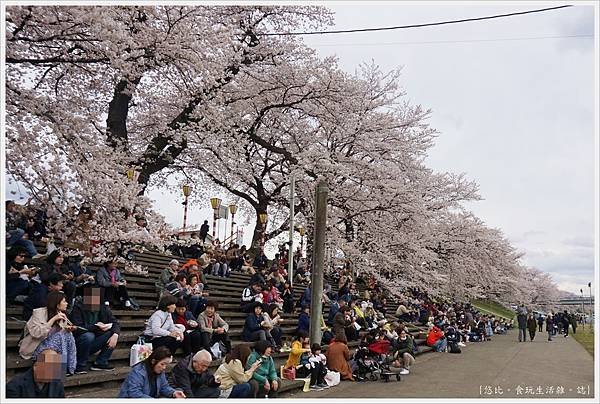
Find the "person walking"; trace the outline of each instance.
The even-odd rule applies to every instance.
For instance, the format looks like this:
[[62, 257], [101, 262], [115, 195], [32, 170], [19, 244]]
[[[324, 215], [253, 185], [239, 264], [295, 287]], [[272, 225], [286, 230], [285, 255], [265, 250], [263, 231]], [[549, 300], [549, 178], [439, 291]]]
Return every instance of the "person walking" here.
[[565, 338], [568, 337], [569, 332], [570, 318], [570, 317], [568, 313], [565, 309], [561, 319], [562, 320], [562, 324], [563, 330], [564, 330], [563, 335]]
[[544, 331], [542, 329], [544, 322], [544, 318], [542, 314], [540, 313], [537, 319], [538, 325], [538, 331], [540, 332]]
[[205, 220], [200, 229], [200, 234], [199, 236], [202, 241], [202, 243], [205, 243], [206, 242], [206, 238], [208, 234], [209, 230], [208, 220]]
[[548, 341], [552, 341], [552, 334], [553, 336], [554, 327], [553, 318], [551, 313], [549, 313], [546, 318], [546, 330], [548, 333]]
[[536, 333], [537, 326], [536, 321], [532, 314], [529, 314], [527, 321], [527, 326], [529, 333], [530, 337], [530, 341], [533, 341]]
[[517, 317], [518, 326], [519, 330], [519, 342], [525, 342], [526, 340], [527, 318], [527, 312], [526, 310], [522, 305], [519, 309]]

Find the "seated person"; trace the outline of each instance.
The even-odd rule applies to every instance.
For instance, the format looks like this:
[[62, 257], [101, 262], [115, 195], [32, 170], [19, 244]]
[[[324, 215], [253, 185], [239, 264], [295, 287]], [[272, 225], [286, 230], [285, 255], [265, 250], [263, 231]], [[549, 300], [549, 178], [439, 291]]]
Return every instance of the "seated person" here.
[[436, 352], [445, 352], [447, 345], [446, 337], [445, 339], [444, 332], [437, 326], [435, 324], [429, 332], [427, 337], [426, 342], [428, 346], [433, 347]]
[[348, 362], [350, 358], [350, 352], [347, 344], [347, 340], [344, 332], [335, 333], [335, 339], [330, 343], [326, 354], [327, 360], [327, 368], [333, 371], [336, 371], [340, 373], [341, 380], [354, 380], [351, 368]]
[[187, 280], [187, 285], [189, 292], [190, 299], [189, 302], [189, 310], [197, 317], [205, 309], [207, 301], [206, 297], [209, 297], [209, 292], [204, 290], [204, 284], [199, 281], [199, 274], [189, 274]]
[[[309, 342], [308, 334], [303, 331], [298, 331], [291, 345], [291, 350], [287, 361], [284, 366], [285, 368], [296, 367], [296, 378], [303, 378], [310, 377], [310, 388], [313, 390], [320, 390], [325, 387], [323, 369], [326, 375], [326, 357], [325, 361], [319, 360], [310, 361], [311, 348], [308, 348]], [[306, 354], [306, 359], [305, 363], [302, 363], [301, 358]], [[314, 344], [318, 347], [320, 356], [320, 345]]]
[[23, 373], [19, 374], [11, 379], [6, 385], [6, 398], [65, 398], [63, 380], [63, 361], [60, 354], [50, 349], [46, 349], [38, 354], [33, 366]]
[[333, 326], [333, 321], [335, 316], [340, 309], [341, 307], [346, 305], [346, 301], [342, 298], [338, 298], [340, 299], [334, 300], [332, 302], [329, 311], [326, 323], [329, 326]]
[[12, 304], [17, 296], [25, 296], [29, 294], [30, 288], [30, 278], [34, 276], [36, 273], [35, 269], [26, 267], [28, 266], [23, 263], [28, 254], [24, 248], [15, 246], [6, 253], [7, 259], [6, 267], [7, 271], [6, 280], [6, 291], [8, 304]]
[[274, 341], [270, 333], [267, 322], [266, 323], [262, 314], [263, 310], [263, 307], [261, 303], [256, 302], [254, 308], [253, 312], [248, 314], [246, 318], [242, 334], [242, 340], [247, 342], [269, 340], [270, 344], [274, 346]]
[[283, 309], [284, 313], [293, 313], [294, 309], [294, 291], [290, 283], [286, 281], [284, 284], [283, 290], [281, 295], [283, 299]]
[[152, 353], [144, 360], [133, 366], [127, 377], [124, 381], [117, 398], [157, 398], [161, 397], [178, 398], [186, 398], [186, 394], [170, 386], [165, 374], [168, 364], [172, 362], [172, 357], [171, 353], [167, 347], [163, 346], [154, 349]]
[[280, 295], [279, 290], [276, 285], [276, 281], [273, 279], [269, 279], [267, 282], [267, 292], [263, 301], [264, 303], [269, 304], [276, 304], [281, 310], [283, 307], [283, 299]]
[[409, 374], [410, 368], [415, 362], [413, 350], [413, 340], [412, 336], [408, 335], [405, 329], [402, 329], [396, 342], [394, 348], [394, 357], [395, 359], [393, 363], [393, 367], [400, 367], [400, 375]]
[[87, 266], [87, 258], [85, 258], [73, 263], [70, 267], [73, 273], [76, 286], [75, 296], [83, 296], [83, 290], [87, 287], [95, 284], [95, 277], [92, 272]]
[[136, 311], [136, 307], [132, 306], [125, 283], [127, 283], [116, 266], [116, 262], [112, 260], [105, 263], [104, 266], [97, 271], [97, 283], [103, 290], [103, 294], [106, 305], [114, 304], [113, 303], [115, 296], [123, 307]]
[[257, 302], [262, 304], [262, 288], [260, 283], [256, 282], [252, 282], [249, 286], [243, 289], [240, 305], [240, 310], [245, 313], [251, 313], [256, 305]]
[[[163, 292], [163, 296], [169, 294], [183, 300], [190, 311], [196, 316], [204, 306], [205, 300], [201, 294], [195, 294], [192, 289], [187, 283], [187, 276], [185, 272], [181, 270], [175, 277], [174, 281], [167, 284]], [[199, 275], [195, 274], [193, 275], [197, 276]]]
[[260, 285], [261, 285], [261, 289], [262, 291], [262, 287], [266, 282], [266, 269], [264, 268], [259, 268], [254, 272], [250, 278], [248, 285], [252, 285], [256, 283]]
[[280, 348], [282, 345], [282, 338], [283, 332], [280, 325], [283, 321], [279, 313], [280, 308], [277, 304], [271, 304], [265, 307], [268, 309], [263, 313], [263, 318], [266, 323], [266, 327], [273, 338], [274, 344], [273, 350], [279, 352]]
[[46, 263], [39, 273], [42, 283], [46, 282], [51, 273], [57, 273], [63, 275], [65, 279], [63, 282], [63, 291], [66, 295], [69, 306], [72, 306], [75, 295], [76, 287], [75, 277], [73, 271], [65, 264], [65, 256], [59, 248], [50, 253], [46, 259]]
[[173, 259], [169, 262], [169, 266], [167, 268], [163, 269], [158, 279], [155, 283], [156, 290], [158, 296], [162, 296], [165, 286], [169, 283], [173, 281], [175, 277], [179, 272], [179, 260]]
[[41, 283], [36, 280], [32, 281], [31, 288], [28, 296], [24, 303], [23, 310], [23, 318], [25, 321], [29, 320], [34, 309], [46, 307], [47, 297], [50, 292], [57, 291], [62, 291], [64, 276], [57, 273], [53, 273], [47, 278], [46, 283]]
[[186, 397], [193, 398], [218, 398], [220, 395], [219, 383], [208, 369], [211, 363], [211, 354], [205, 350], [201, 350], [194, 354], [190, 354], [179, 360], [172, 373], [174, 387], [182, 390]]
[[172, 315], [174, 324], [178, 324], [185, 328], [186, 338], [184, 338], [183, 349], [185, 355], [197, 352], [202, 348], [202, 337], [199, 325], [194, 316], [191, 312], [187, 310], [185, 301], [183, 299], [179, 299], [176, 304], [176, 310]]
[[272, 345], [269, 341], [261, 340], [255, 344], [255, 349], [248, 358], [246, 365], [247, 370], [251, 368], [256, 361], [260, 362], [260, 366], [253, 372], [252, 379], [258, 383], [258, 390], [257, 397], [260, 398], [264, 397], [275, 398], [277, 397], [280, 384], [274, 362], [271, 356], [272, 352]]
[[66, 364], [66, 369], [67, 373], [72, 374], [75, 372], [77, 351], [74, 338], [72, 333], [76, 327], [72, 326], [68, 320], [66, 313], [67, 307], [66, 297], [63, 292], [52, 292], [48, 294], [46, 307], [35, 309], [31, 317], [26, 324], [23, 338], [19, 344], [19, 354], [25, 359], [31, 359], [36, 360], [38, 354], [47, 349], [53, 350], [61, 354], [61, 356]]
[[225, 256], [221, 256], [213, 265], [212, 271], [212, 275], [215, 276], [225, 277], [229, 277], [230, 273], [230, 268], [228, 264]]
[[397, 309], [394, 316], [398, 317], [401, 321], [406, 322], [410, 322], [414, 321], [414, 315], [412, 311], [408, 309], [406, 304], [404, 303], [406, 302], [401, 302]]
[[299, 316], [298, 321], [297, 333], [302, 332], [306, 332], [307, 334], [309, 333], [310, 323], [310, 306], [303, 306], [301, 310], [301, 312]]
[[84, 289], [84, 293], [83, 302], [77, 300], [70, 316], [72, 323], [79, 328], [74, 333], [77, 349], [77, 364], [76, 373], [82, 372], [88, 370], [88, 361], [90, 354], [100, 352], [90, 370], [113, 370], [114, 368], [108, 362], [117, 344], [120, 332], [120, 325], [118, 321], [112, 313], [109, 307], [101, 303], [101, 289], [96, 287], [89, 287]]
[[147, 342], [151, 342], [154, 350], [160, 346], [165, 346], [169, 349], [171, 353], [175, 353], [179, 347], [182, 347], [185, 336], [184, 327], [174, 324], [172, 315], [176, 308], [177, 298], [170, 295], [165, 295], [160, 299], [157, 310], [152, 314], [147, 323], [144, 333]]
[[248, 344], [238, 344], [226, 355], [224, 360], [215, 373], [215, 377], [220, 381], [220, 387], [221, 391], [220, 398], [255, 398], [258, 390], [258, 384], [252, 377], [255, 370], [261, 365], [260, 361], [255, 361], [248, 370], [244, 371], [244, 365], [252, 352]]
[[212, 300], [207, 303], [206, 308], [198, 317], [199, 329], [200, 327], [202, 342], [202, 347], [206, 350], [210, 352], [211, 346], [218, 342], [222, 343], [225, 347], [226, 353], [231, 351], [231, 342], [228, 334], [229, 326], [227, 322], [217, 313], [218, 305], [216, 301]]
[[22, 206], [17, 204], [11, 200], [7, 200], [5, 205], [6, 209], [6, 224], [5, 228], [6, 232], [6, 247], [22, 247], [27, 253], [27, 255], [33, 259], [39, 259], [45, 256], [38, 253], [32, 241], [24, 237], [27, 226], [27, 219]]

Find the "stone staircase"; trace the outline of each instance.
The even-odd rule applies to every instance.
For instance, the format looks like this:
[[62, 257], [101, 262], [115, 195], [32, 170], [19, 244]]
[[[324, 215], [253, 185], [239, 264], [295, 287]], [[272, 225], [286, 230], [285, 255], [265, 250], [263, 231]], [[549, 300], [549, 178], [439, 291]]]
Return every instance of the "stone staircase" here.
[[[135, 254], [136, 263], [148, 268], [148, 276], [124, 274], [130, 296], [135, 298], [141, 307], [141, 311], [112, 310], [122, 326], [118, 344], [111, 358], [111, 364], [116, 368], [112, 371], [95, 371], [82, 375], [75, 375], [65, 379], [65, 390], [67, 397], [88, 398], [111, 398], [116, 397], [121, 383], [129, 372], [129, 353], [130, 349], [144, 329], [144, 323], [152, 313], [157, 303], [155, 293], [154, 282], [171, 259], [175, 258], [183, 263], [185, 258], [149, 252]], [[229, 278], [224, 278], [207, 275], [210, 297], [219, 303], [218, 313], [231, 325], [229, 332], [233, 345], [241, 343], [241, 335], [246, 314], [239, 311], [239, 303], [242, 290], [248, 283], [250, 275], [233, 272]], [[10, 379], [14, 374], [24, 370], [31, 365], [31, 361], [19, 358], [17, 344], [25, 323], [21, 319], [22, 307], [15, 305], [6, 308], [6, 380]], [[296, 328], [298, 313], [290, 314], [282, 314], [284, 321], [282, 325], [284, 339], [290, 340]], [[432, 350], [426, 346], [423, 330], [415, 326], [410, 326], [409, 331], [415, 337], [419, 347], [419, 354]], [[281, 387], [281, 392], [302, 388], [304, 382], [284, 380]], [[277, 367], [286, 362], [288, 353], [278, 353], [273, 356]], [[301, 285], [295, 285], [294, 290], [296, 299], [300, 298], [306, 287]], [[393, 314], [397, 304], [389, 300], [387, 309]], [[213, 361], [211, 367], [214, 372], [218, 366], [220, 361]], [[174, 362], [181, 357], [182, 351], [177, 351]], [[330, 307], [324, 307], [325, 319]], [[359, 345], [355, 342], [348, 345], [352, 348]], [[98, 269], [91, 264], [91, 270]], [[37, 264], [31, 260], [29, 264]]]

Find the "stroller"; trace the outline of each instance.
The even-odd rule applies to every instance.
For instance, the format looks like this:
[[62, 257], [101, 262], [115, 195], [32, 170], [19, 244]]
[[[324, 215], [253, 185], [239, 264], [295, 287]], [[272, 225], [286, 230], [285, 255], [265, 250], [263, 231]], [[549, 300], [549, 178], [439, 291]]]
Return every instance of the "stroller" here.
[[381, 371], [379, 364], [376, 358], [373, 358], [373, 356], [367, 347], [359, 347], [354, 356], [356, 367], [354, 371], [354, 378], [359, 381], [364, 381], [368, 378], [373, 381], [378, 380], [379, 376], [378, 375]]
[[389, 366], [387, 363], [387, 354], [390, 348], [390, 343], [386, 340], [379, 340], [368, 345], [359, 347], [356, 352], [354, 357], [356, 364], [355, 376], [357, 380], [362, 381], [368, 378], [372, 381], [377, 381], [381, 375], [382, 372], [390, 372]]

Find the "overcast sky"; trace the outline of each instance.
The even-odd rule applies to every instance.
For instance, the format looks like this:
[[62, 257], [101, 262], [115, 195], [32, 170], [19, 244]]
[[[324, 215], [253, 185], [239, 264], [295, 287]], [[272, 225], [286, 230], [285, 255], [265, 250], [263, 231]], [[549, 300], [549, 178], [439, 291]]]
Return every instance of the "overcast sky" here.
[[[561, 289], [576, 293], [594, 279], [595, 134], [594, 127], [594, 59], [594, 7], [581, 5], [575, 7], [542, 13], [469, 23], [371, 33], [307, 36], [304, 40], [324, 57], [336, 54], [343, 69], [352, 73], [360, 63], [375, 61], [384, 71], [403, 66], [401, 84], [411, 102], [432, 109], [430, 124], [440, 132], [435, 147], [430, 150], [426, 165], [438, 171], [463, 172], [479, 184], [483, 200], [467, 206], [490, 226], [500, 228], [517, 248], [525, 253], [525, 263], [550, 273]], [[556, 5], [539, 2], [507, 5], [456, 5], [392, 3], [338, 4], [332, 2], [329, 6], [336, 14], [335, 29], [346, 29], [413, 24], [474, 17], [540, 8]], [[149, 195], [171, 224], [182, 226], [182, 196], [154, 189]], [[204, 201], [203, 208], [191, 206], [189, 223], [198, 224], [212, 216], [208, 201]], [[252, 227], [245, 226], [245, 243], [251, 240]], [[541, 37], [564, 37], [560, 38], [528, 39]]]
[[[337, 54], [342, 68], [351, 72], [362, 62], [373, 60], [385, 70], [403, 66], [401, 84], [411, 102], [433, 109], [430, 124], [440, 132], [436, 145], [430, 152], [426, 165], [438, 171], [464, 172], [479, 184], [483, 200], [467, 206], [490, 226], [502, 229], [515, 246], [526, 253], [524, 262], [550, 273], [561, 289], [579, 293], [579, 289], [594, 279], [595, 134], [594, 129], [594, 38], [579, 35], [594, 35], [594, 7], [579, 6], [542, 13], [469, 23], [371, 33], [358, 33], [307, 37], [305, 42], [317, 49], [322, 56]], [[332, 6], [336, 16], [336, 30], [380, 26], [392, 26], [485, 16], [547, 7], [545, 3], [536, 2], [529, 5], [412, 6], [401, 3], [375, 6], [359, 5]], [[518, 39], [578, 35], [571, 38]]]
[[[403, 66], [401, 84], [411, 102], [433, 109], [430, 124], [440, 132], [436, 145], [430, 152], [426, 165], [438, 171], [463, 172], [479, 184], [483, 200], [467, 206], [490, 226], [500, 228], [520, 251], [525, 252], [525, 263], [550, 273], [561, 289], [576, 293], [594, 279], [594, 175], [595, 171], [594, 92], [594, 8], [584, 5], [566, 9], [500, 19], [443, 26], [380, 32], [313, 36], [305, 36], [306, 43], [318, 50], [321, 56], [337, 55], [341, 68], [352, 73], [360, 63], [375, 61], [384, 71]], [[543, 3], [503, 5], [411, 5], [400, 3], [329, 5], [336, 14], [335, 30], [410, 24], [483, 16], [548, 7]], [[181, 225], [181, 205], [174, 204], [167, 215], [174, 224]], [[211, 216], [210, 209], [194, 209], [193, 220], [198, 223]], [[564, 38], [522, 39], [559, 36]], [[246, 226], [248, 242], [252, 230]]]

